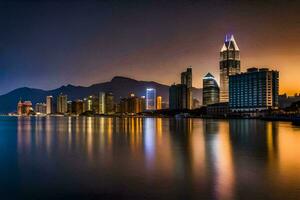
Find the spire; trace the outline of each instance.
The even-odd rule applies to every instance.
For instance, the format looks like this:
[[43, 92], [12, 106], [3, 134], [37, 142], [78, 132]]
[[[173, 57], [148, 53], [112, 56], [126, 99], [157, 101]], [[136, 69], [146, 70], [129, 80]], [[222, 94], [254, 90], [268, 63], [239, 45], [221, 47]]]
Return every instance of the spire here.
[[235, 40], [233, 34], [226, 34], [225, 37], [224, 43], [221, 49], [221, 52], [228, 50], [240, 51], [239, 50], [239, 49]]

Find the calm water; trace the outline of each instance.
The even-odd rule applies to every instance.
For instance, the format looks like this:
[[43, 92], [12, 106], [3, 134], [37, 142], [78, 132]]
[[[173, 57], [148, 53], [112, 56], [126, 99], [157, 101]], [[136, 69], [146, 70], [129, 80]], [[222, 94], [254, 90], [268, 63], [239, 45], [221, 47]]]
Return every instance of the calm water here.
[[128, 118], [72, 118], [62, 117], [28, 118], [0, 117], [0, 199], [7, 199], [57, 199], [107, 199], [111, 198], [128, 199], [254, 199], [262, 198], [267, 199], [300, 199], [300, 128], [286, 122], [268, 122], [256, 120], [212, 120], [192, 119]]

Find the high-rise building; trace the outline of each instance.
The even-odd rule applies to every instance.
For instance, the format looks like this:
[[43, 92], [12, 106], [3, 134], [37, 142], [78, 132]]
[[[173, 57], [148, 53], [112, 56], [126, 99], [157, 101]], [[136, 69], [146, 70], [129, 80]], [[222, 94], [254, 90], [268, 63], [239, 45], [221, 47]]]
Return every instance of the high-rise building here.
[[35, 112], [41, 114], [46, 114], [47, 109], [47, 105], [44, 103], [36, 103], [35, 108]]
[[156, 108], [156, 89], [152, 88], [147, 88], [146, 91], [146, 110], [155, 110]]
[[181, 73], [181, 84], [185, 84], [187, 87], [187, 95], [186, 99], [187, 97], [186, 103], [187, 101], [187, 109], [192, 109], [193, 102], [192, 89], [192, 69], [190, 66], [186, 71]]
[[105, 93], [104, 92], [100, 92], [99, 95], [98, 99], [99, 101], [99, 114], [105, 114], [106, 113], [105, 108]]
[[173, 110], [176, 109], [187, 109], [187, 86], [184, 84], [173, 84], [169, 89], [169, 109]]
[[212, 74], [208, 73], [207, 75], [203, 77], [203, 105], [207, 105], [214, 104], [219, 102], [219, 87], [217, 83], [217, 82]]
[[24, 101], [24, 102], [20, 100], [18, 103], [17, 110], [18, 115], [30, 115], [33, 110], [31, 101]]
[[53, 97], [51, 96], [47, 96], [46, 99], [46, 114], [52, 114], [53, 112]]
[[233, 35], [226, 35], [224, 43], [222, 48], [220, 52], [220, 102], [228, 102], [229, 100], [229, 76], [235, 74], [240, 73], [240, 52], [236, 42]]
[[76, 101], [72, 101], [72, 114], [74, 114], [79, 115], [83, 113], [83, 101], [81, 100], [74, 100]]
[[125, 98], [121, 99], [120, 104], [120, 111], [121, 113], [136, 114], [144, 111], [145, 109], [145, 99], [144, 97], [138, 98], [140, 97], [136, 97], [133, 93], [127, 98]]
[[115, 111], [114, 98], [113, 93], [109, 92], [106, 92], [105, 95], [105, 113], [107, 114], [111, 114], [115, 113]]
[[269, 109], [273, 109], [278, 108], [278, 101], [279, 79], [279, 72], [271, 70], [264, 68], [259, 69], [257, 68], [248, 68], [247, 72], [234, 75], [229, 77], [229, 106], [232, 112], [239, 111], [257, 111]]
[[89, 111], [92, 112], [93, 110], [93, 96], [88, 96], [88, 97], [83, 99], [83, 111], [85, 112]]
[[162, 96], [157, 96], [156, 101], [156, 110], [161, 110], [162, 108]]
[[57, 113], [61, 113], [62, 114], [67, 113], [68, 108], [67, 103], [67, 95], [60, 94], [57, 98]]

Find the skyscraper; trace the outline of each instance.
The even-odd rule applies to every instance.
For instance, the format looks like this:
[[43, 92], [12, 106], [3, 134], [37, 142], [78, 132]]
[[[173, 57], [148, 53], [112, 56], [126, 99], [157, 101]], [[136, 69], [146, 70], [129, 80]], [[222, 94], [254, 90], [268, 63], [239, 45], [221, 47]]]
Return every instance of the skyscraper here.
[[222, 48], [220, 52], [220, 102], [228, 102], [229, 100], [229, 76], [235, 74], [240, 73], [240, 52], [236, 42], [233, 35], [226, 35], [224, 43]]
[[192, 68], [190, 67], [188, 67], [186, 71], [181, 73], [181, 84], [185, 84], [187, 87], [187, 95], [186, 99], [187, 97], [186, 103], [187, 101], [187, 107], [188, 109], [192, 109], [193, 100], [191, 99], [193, 99], [192, 94]]
[[156, 89], [152, 88], [147, 88], [146, 91], [146, 110], [155, 110], [156, 108]]
[[203, 105], [207, 105], [217, 103], [219, 102], [219, 87], [217, 83], [217, 82], [212, 74], [208, 73], [204, 78], [203, 76]]
[[114, 97], [112, 92], [106, 92], [105, 95], [105, 113], [108, 114], [113, 114], [115, 112]]
[[279, 72], [271, 70], [264, 68], [259, 69], [257, 68], [249, 68], [246, 73], [237, 74], [229, 77], [229, 88], [230, 86], [229, 95], [229, 104], [231, 111], [251, 111], [256, 111], [265, 110], [271, 108], [278, 108], [278, 99], [279, 77]]
[[173, 84], [169, 89], [169, 109], [173, 110], [178, 109], [187, 109], [187, 86], [184, 84]]
[[157, 96], [156, 101], [156, 110], [161, 110], [162, 108], [162, 96]]
[[67, 102], [67, 95], [60, 94], [57, 98], [57, 113], [61, 113], [62, 114], [67, 113], [67, 107], [68, 109]]
[[105, 112], [105, 93], [104, 92], [100, 92], [99, 95], [99, 100], [98, 98], [99, 102], [99, 114], [105, 114], [106, 110]]
[[47, 96], [46, 99], [46, 114], [50, 114], [53, 113], [53, 97], [51, 96]]
[[35, 108], [35, 112], [41, 114], [46, 114], [47, 107], [45, 103], [36, 103]]

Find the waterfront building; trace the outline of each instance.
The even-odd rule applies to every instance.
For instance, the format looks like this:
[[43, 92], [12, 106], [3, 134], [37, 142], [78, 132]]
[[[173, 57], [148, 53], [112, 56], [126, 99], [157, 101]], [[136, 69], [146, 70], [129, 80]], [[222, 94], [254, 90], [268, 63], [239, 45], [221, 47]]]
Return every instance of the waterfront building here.
[[97, 109], [99, 110], [98, 114], [105, 114], [106, 110], [105, 112], [105, 94], [104, 92], [100, 92], [98, 96], [98, 102], [99, 100], [98, 104], [99, 108]]
[[162, 96], [157, 96], [156, 101], [156, 110], [161, 110], [162, 108]]
[[226, 35], [225, 40], [220, 52], [220, 61], [219, 65], [220, 69], [220, 102], [228, 102], [229, 100], [229, 76], [232, 75], [240, 73], [240, 51], [235, 40], [233, 35]]
[[67, 101], [67, 113], [72, 113], [72, 101]]
[[107, 114], [111, 114], [115, 113], [115, 109], [114, 98], [113, 93], [109, 92], [106, 92], [105, 95], [105, 113]]
[[24, 101], [24, 102], [20, 100], [18, 103], [17, 107], [17, 111], [18, 115], [30, 115], [33, 111], [32, 105], [31, 101]]
[[84, 103], [83, 107], [83, 111], [85, 112], [89, 111], [92, 112], [93, 110], [93, 96], [88, 96], [88, 97], [83, 99], [83, 105]]
[[188, 67], [186, 71], [181, 73], [181, 84], [185, 84], [187, 87], [187, 97], [186, 95], [187, 101], [186, 99], [187, 105], [187, 109], [192, 109], [193, 100], [191, 99], [193, 99], [192, 92], [192, 68], [190, 67]]
[[169, 89], [169, 109], [173, 110], [176, 109], [187, 109], [187, 86], [184, 84], [173, 84]]
[[44, 103], [36, 103], [35, 108], [35, 112], [38, 114], [46, 114], [47, 112], [47, 105]]
[[208, 73], [209, 74], [205, 74], [207, 75], [203, 77], [203, 91], [202, 89], [203, 95], [202, 94], [203, 99], [203, 105], [205, 105], [214, 104], [219, 102], [219, 87], [217, 82], [212, 74]]
[[81, 100], [74, 100], [76, 101], [72, 101], [72, 114], [74, 114], [79, 115], [83, 113], [83, 101]]
[[67, 95], [60, 94], [57, 98], [57, 113], [61, 113], [62, 114], [67, 113], [68, 106], [67, 105]]
[[53, 112], [53, 97], [51, 96], [47, 96], [46, 99], [46, 114], [52, 114]]
[[259, 68], [248, 68], [247, 72], [234, 75], [229, 77], [229, 106], [232, 112], [236, 111], [241, 112], [246, 111], [258, 111], [270, 109], [274, 109], [278, 108], [278, 101], [279, 79], [279, 72], [265, 68], [257, 69]]
[[142, 98], [136, 97], [133, 93], [127, 98], [125, 98], [121, 99], [120, 104], [120, 112], [122, 113], [135, 114], [143, 112], [145, 109], [145, 98], [141, 97]]
[[146, 91], [146, 110], [155, 110], [156, 108], [156, 89], [152, 88], [147, 88]]

